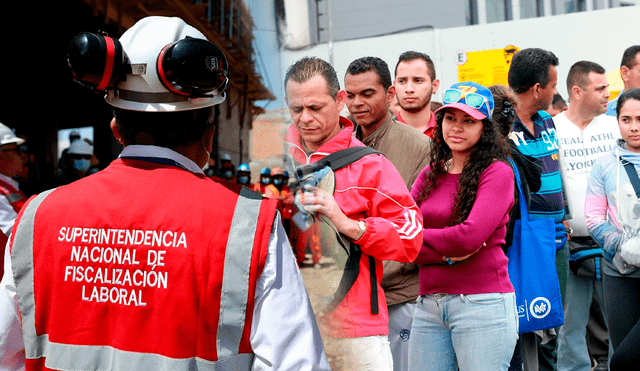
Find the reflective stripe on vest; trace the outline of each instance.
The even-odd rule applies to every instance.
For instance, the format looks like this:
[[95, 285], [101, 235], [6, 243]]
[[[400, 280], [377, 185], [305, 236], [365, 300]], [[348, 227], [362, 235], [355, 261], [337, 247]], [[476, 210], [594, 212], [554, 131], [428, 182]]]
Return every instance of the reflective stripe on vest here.
[[5, 196], [17, 214], [21, 209], [27, 200], [27, 197], [20, 191], [16, 188], [10, 184], [0, 179], [0, 195]]
[[[218, 355], [218, 359], [223, 359], [237, 353], [245, 324], [245, 319], [248, 296], [249, 277], [251, 260], [251, 251], [254, 244], [255, 230], [259, 214], [261, 199], [258, 194], [242, 187], [235, 209], [227, 244], [222, 285], [219, 323], [217, 332], [218, 338], [216, 342]], [[224, 337], [219, 336], [224, 333]]]
[[38, 208], [43, 201], [53, 190], [46, 191], [36, 197], [28, 204], [16, 229], [11, 253], [15, 282], [18, 293], [18, 303], [22, 319], [27, 365], [29, 370], [29, 360], [46, 358], [46, 368], [83, 370], [90, 369], [182, 370], [250, 370], [253, 363], [254, 354], [248, 353], [238, 354], [243, 331], [248, 300], [251, 259], [261, 202], [261, 197], [243, 186], [236, 205], [227, 243], [224, 266], [218, 328], [218, 337], [216, 341], [218, 361], [211, 361], [196, 357], [178, 359], [151, 353], [144, 353], [120, 350], [109, 346], [97, 346], [53, 343], [47, 334], [38, 336], [36, 331], [35, 314], [33, 239], [35, 216]]

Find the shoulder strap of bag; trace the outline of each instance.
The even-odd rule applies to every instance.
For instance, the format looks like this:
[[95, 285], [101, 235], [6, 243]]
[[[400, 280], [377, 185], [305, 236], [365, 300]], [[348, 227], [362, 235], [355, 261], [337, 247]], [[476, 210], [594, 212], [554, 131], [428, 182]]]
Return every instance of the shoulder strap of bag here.
[[[349, 255], [346, 262], [340, 282], [332, 300], [323, 310], [325, 313], [329, 313], [335, 309], [340, 304], [355, 282], [359, 274], [359, 267], [362, 251], [358, 245], [351, 242], [349, 248]], [[371, 288], [370, 294], [371, 314], [378, 314], [379, 310], [377, 288], [376, 260], [371, 256], [367, 256], [369, 261], [370, 281]]]
[[341, 150], [333, 153], [320, 160], [321, 162], [325, 163], [325, 165], [330, 167], [334, 171], [335, 171], [357, 161], [363, 157], [367, 155], [374, 154], [381, 154], [380, 152], [370, 147], [366, 146], [359, 146], [357, 147], [352, 147]]
[[510, 158], [508, 158], [514, 173], [515, 180], [518, 188], [520, 201], [519, 200], [520, 210], [520, 218], [523, 220], [528, 220], [529, 218], [528, 208], [524, 194], [521, 182], [518, 169], [514, 161]]
[[625, 169], [633, 187], [635, 191], [637, 197], [640, 198], [640, 179], [634, 166], [631, 162], [622, 159], [622, 157], [619, 157], [619, 158]]
[[[360, 248], [356, 244], [351, 243], [349, 255], [345, 269], [339, 285], [338, 291], [335, 293], [334, 298], [327, 309], [329, 313], [340, 304], [356, 280], [359, 274], [359, 262], [362, 254]], [[357, 161], [366, 155], [375, 154], [382, 154], [378, 151], [368, 146], [359, 146], [344, 149], [333, 153], [327, 156], [320, 161], [335, 171]], [[379, 310], [378, 308], [377, 281], [375, 258], [368, 256], [369, 261], [371, 292], [371, 314], [378, 314]]]

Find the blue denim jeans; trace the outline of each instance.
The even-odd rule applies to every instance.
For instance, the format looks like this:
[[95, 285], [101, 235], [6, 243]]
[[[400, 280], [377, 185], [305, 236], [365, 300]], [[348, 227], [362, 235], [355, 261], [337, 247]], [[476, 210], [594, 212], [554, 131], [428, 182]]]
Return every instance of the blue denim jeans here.
[[435, 294], [423, 295], [418, 298], [409, 343], [409, 370], [415, 370], [460, 371], [485, 371], [507, 370], [512, 357], [518, 336], [518, 321], [514, 293], [489, 293], [485, 294], [461, 295]]
[[[591, 280], [578, 277], [571, 270], [567, 274], [567, 280], [564, 304], [565, 322], [560, 329], [558, 337], [558, 352], [557, 371], [587, 371], [591, 370], [591, 358], [589, 354], [586, 338], [587, 329], [594, 290], [600, 299], [600, 303], [604, 303], [603, 299], [602, 281]], [[611, 348], [609, 353], [612, 354]]]

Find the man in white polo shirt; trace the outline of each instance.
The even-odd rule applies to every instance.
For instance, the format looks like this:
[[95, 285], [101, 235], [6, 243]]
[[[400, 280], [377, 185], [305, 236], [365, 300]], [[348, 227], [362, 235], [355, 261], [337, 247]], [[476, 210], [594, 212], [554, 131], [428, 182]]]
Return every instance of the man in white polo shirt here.
[[[607, 103], [610, 96], [604, 68], [596, 63], [587, 61], [579, 61], [572, 66], [568, 74], [567, 83], [569, 98], [569, 109], [553, 117], [556, 128], [567, 176], [567, 187], [572, 208], [572, 219], [568, 221], [570, 237], [568, 244], [570, 255], [564, 306], [565, 314], [565, 323], [559, 331], [557, 370], [589, 371], [592, 367], [585, 338], [594, 292], [603, 304], [600, 257], [592, 258], [582, 263], [581, 270], [576, 259], [580, 251], [585, 252], [598, 247], [589, 235], [585, 225], [584, 210], [587, 182], [592, 165], [601, 155], [611, 150], [616, 139], [620, 137], [619, 128], [615, 119], [606, 115]], [[584, 273], [589, 263], [593, 265], [592, 276]], [[607, 365], [603, 358], [598, 366], [607, 369]]]

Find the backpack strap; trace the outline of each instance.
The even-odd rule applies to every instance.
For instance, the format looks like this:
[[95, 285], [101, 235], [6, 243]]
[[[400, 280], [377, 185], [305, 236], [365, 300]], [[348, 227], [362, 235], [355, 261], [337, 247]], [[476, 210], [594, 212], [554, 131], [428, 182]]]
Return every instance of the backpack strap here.
[[621, 163], [622, 163], [634, 189], [637, 197], [640, 198], [640, 179], [635, 168], [633, 164], [627, 161], [622, 159], [622, 157], [619, 157]]
[[363, 157], [367, 155], [374, 154], [381, 154], [380, 152], [370, 147], [366, 146], [358, 146], [344, 149], [333, 153], [323, 158], [320, 162], [324, 162], [325, 166], [329, 166], [333, 171], [337, 170], [353, 163], [357, 161]]
[[378, 305], [377, 284], [376, 267], [375, 260], [372, 256], [368, 256], [369, 260], [370, 279], [371, 287], [371, 314], [378, 314], [379, 312]]
[[[332, 301], [327, 308], [328, 313], [333, 311], [342, 301], [354, 283], [359, 274], [359, 263], [362, 253], [358, 245], [351, 243], [349, 255], [341, 281]], [[382, 154], [378, 151], [368, 146], [358, 146], [345, 149], [332, 153], [318, 162], [325, 164], [321, 166], [328, 166], [334, 171], [349, 165], [370, 154]], [[379, 314], [376, 267], [375, 260], [372, 256], [368, 256], [369, 262], [371, 293], [371, 314]]]
[[356, 280], [359, 274], [359, 263], [362, 253], [358, 246], [352, 243], [351, 242], [350, 247], [349, 255], [346, 262], [340, 282], [332, 300], [323, 310], [323, 312], [328, 313], [332, 312], [343, 300], [350, 289]]

